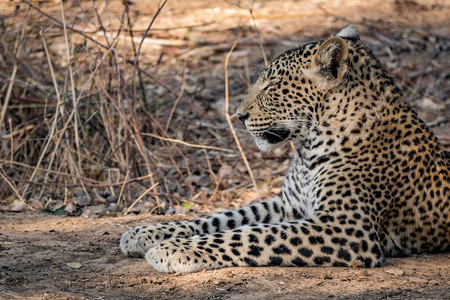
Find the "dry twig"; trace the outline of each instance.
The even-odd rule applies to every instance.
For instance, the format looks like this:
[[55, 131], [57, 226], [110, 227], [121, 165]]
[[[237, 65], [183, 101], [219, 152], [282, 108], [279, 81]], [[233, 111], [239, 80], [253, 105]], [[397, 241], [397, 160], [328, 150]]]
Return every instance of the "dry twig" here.
[[8, 87], [0, 113], [0, 131], [1, 133], [2, 126], [4, 119], [8, 106], [14, 84], [15, 79], [17, 74], [19, 57], [24, 40], [29, 17], [30, 15], [30, 4], [27, 7], [25, 19], [22, 25], [22, 28], [20, 38], [16, 41], [14, 57], [14, 63], [12, 72], [10, 77], [10, 81]]
[[183, 145], [190, 147], [196, 148], [200, 148], [202, 149], [220, 151], [225, 152], [234, 153], [234, 151], [229, 149], [221, 148], [212, 146], [202, 145], [195, 144], [176, 139], [162, 137], [154, 134], [148, 133], [141, 133], [142, 135], [147, 136], [166, 141]]
[[233, 126], [229, 112], [229, 96], [228, 75], [229, 59], [231, 54], [236, 46], [238, 42], [237, 40], [233, 45], [230, 50], [227, 54], [225, 60], [225, 67], [224, 65], [225, 73], [225, 117], [228, 124], [232, 133], [234, 139], [244, 162], [255, 190], [259, 195], [259, 193], [254, 176], [245, 154], [244, 153], [240, 143]]

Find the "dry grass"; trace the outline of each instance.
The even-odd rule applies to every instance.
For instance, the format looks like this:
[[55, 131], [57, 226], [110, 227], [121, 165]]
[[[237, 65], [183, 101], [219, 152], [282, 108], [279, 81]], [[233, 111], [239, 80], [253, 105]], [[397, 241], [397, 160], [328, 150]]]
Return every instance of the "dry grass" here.
[[[143, 57], [141, 49], [149, 51], [146, 38], [166, 1], [159, 4], [145, 31], [137, 34], [132, 25], [140, 19], [131, 15], [129, 4], [123, 5], [119, 17], [112, 15], [104, 1], [101, 14], [95, 1], [86, 11], [86, 5], [64, 5], [47, 7], [22, 1], [21, 11], [15, 11], [22, 23], [9, 22], [8, 27], [16, 30], [8, 33], [2, 44], [3, 79], [7, 90], [1, 112], [2, 135], [1, 166], [1, 179], [8, 184], [0, 192], [0, 197], [8, 205], [18, 199], [38, 209], [43, 208], [57, 209], [69, 205], [68, 213], [78, 214], [90, 206], [101, 207], [101, 213], [125, 213], [143, 211], [163, 212], [170, 208], [179, 207], [179, 212], [185, 212], [194, 203], [206, 205], [211, 210], [226, 203], [217, 190], [231, 187], [234, 183], [224, 183], [224, 169], [234, 169], [240, 158], [239, 152], [226, 136], [230, 134], [222, 122], [210, 114], [185, 93], [187, 72], [185, 60], [181, 78], [165, 84], [156, 73], [167, 75], [156, 62]], [[92, 17], [99, 29], [96, 37], [79, 28], [76, 23]], [[252, 176], [252, 181], [240, 178], [241, 188], [257, 184]], [[84, 16], [74, 17], [80, 10]]]
[[[2, 102], [0, 113], [0, 183], [0, 208], [4, 211], [48, 208], [52, 210], [63, 209], [74, 216], [83, 213], [88, 216], [137, 212], [208, 212], [219, 207], [238, 206], [279, 191], [279, 184], [288, 165], [289, 148], [262, 155], [252, 144], [241, 126], [232, 124], [234, 109], [249, 87], [251, 79], [271, 56], [304, 41], [328, 35], [326, 26], [318, 29], [316, 25], [332, 19], [336, 28], [351, 21], [318, 4], [302, 5], [303, 13], [290, 14], [292, 9], [275, 1], [261, 4], [256, 1], [193, 1], [182, 5], [164, 1], [141, 1], [131, 6], [122, 1], [81, 1], [17, 1], [17, 10], [9, 4], [0, 20], [0, 98]], [[361, 28], [368, 42], [397, 78], [409, 101], [419, 109], [424, 105], [424, 116], [436, 126], [444, 126], [448, 120], [448, 60], [441, 54], [448, 50], [448, 40], [441, 32], [417, 28], [408, 33], [401, 25], [388, 31], [375, 21], [366, 20]], [[401, 65], [399, 57], [407, 48], [412, 55], [420, 49], [424, 32], [434, 34], [425, 41], [431, 49], [417, 57], [431, 57], [423, 62], [430, 67], [422, 70], [413, 57]], [[448, 143], [449, 132], [441, 131], [440, 138]], [[303, 26], [296, 26], [293, 18], [302, 18]], [[226, 16], [219, 20], [215, 16], [215, 10]], [[235, 136], [247, 136], [240, 143]], [[369, 4], [368, 15], [373, 15], [374, 11]], [[306, 37], [304, 31], [313, 32]]]

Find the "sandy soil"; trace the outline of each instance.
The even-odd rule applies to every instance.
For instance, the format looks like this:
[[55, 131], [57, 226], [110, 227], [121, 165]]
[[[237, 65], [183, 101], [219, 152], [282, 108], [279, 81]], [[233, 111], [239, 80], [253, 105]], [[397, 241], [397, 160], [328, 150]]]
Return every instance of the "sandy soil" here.
[[433, 255], [420, 255], [407, 258], [389, 259], [384, 267], [376, 269], [344, 268], [232, 268], [188, 274], [175, 274], [169, 275], [156, 272], [143, 260], [124, 257], [119, 250], [118, 243], [121, 233], [129, 226], [141, 225], [150, 222], [160, 222], [170, 219], [146, 215], [96, 219], [59, 217], [35, 213], [28, 214], [3, 215], [0, 221], [1, 232], [0, 237], [0, 299], [30, 298], [51, 299], [58, 298], [81, 299], [284, 299], [336, 298], [341, 299], [447, 299], [450, 295], [450, 257], [448, 253]]

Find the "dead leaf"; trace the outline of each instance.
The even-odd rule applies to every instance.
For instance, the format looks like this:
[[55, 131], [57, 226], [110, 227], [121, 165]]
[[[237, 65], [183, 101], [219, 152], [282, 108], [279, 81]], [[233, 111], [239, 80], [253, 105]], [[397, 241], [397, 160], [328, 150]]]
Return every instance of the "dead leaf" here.
[[272, 194], [279, 195], [282, 191], [283, 190], [279, 187], [272, 187], [270, 191]]
[[66, 265], [71, 268], [74, 269], [78, 269], [82, 267], [83, 266], [79, 263], [75, 262], [70, 262], [72, 263], [67, 263]]
[[439, 103], [432, 99], [427, 97], [425, 97], [418, 101], [417, 106], [422, 107], [420, 108], [427, 109], [438, 110], [445, 109], [445, 105], [441, 103]]
[[245, 190], [247, 191], [243, 191], [240, 198], [244, 201], [242, 202], [249, 203], [257, 199], [259, 199], [259, 194], [252, 190]]

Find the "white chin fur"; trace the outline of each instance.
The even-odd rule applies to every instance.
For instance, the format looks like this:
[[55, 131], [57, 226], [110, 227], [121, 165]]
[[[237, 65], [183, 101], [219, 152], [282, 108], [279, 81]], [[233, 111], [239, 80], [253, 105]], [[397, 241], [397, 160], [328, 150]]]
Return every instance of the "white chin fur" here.
[[264, 152], [268, 152], [272, 151], [280, 146], [284, 142], [273, 144], [270, 143], [265, 140], [257, 138], [255, 138], [255, 141], [259, 149]]

